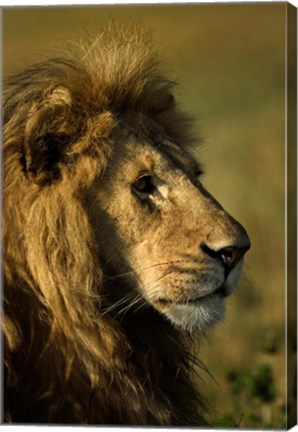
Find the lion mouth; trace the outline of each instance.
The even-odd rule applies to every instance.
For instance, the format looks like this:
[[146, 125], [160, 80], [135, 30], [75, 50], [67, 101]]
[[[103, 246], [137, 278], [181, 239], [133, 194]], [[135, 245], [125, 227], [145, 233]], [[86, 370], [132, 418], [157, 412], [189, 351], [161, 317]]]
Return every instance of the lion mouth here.
[[229, 295], [227, 289], [225, 286], [226, 285], [222, 285], [214, 291], [210, 293], [205, 293], [193, 298], [181, 299], [179, 300], [167, 298], [159, 298], [156, 302], [164, 306], [169, 305], [183, 305], [181, 306], [193, 305], [198, 304], [203, 300], [210, 298], [214, 296], [219, 295], [223, 297], [227, 297]]

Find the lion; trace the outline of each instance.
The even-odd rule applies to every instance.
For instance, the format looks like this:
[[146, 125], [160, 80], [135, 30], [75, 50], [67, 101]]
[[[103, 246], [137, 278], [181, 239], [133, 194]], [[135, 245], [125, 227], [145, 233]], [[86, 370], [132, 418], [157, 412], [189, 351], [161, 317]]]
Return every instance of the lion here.
[[244, 255], [251, 245], [246, 230], [207, 192], [202, 183], [202, 166], [192, 155], [191, 148], [196, 141], [191, 118], [180, 110], [173, 94], [175, 85], [166, 75], [153, 45], [150, 31], [130, 27], [110, 25], [102, 31], [92, 32], [69, 42], [62, 54], [29, 67], [7, 79], [4, 88], [3, 133], [4, 187], [3, 225], [4, 247], [3, 331], [4, 339], [4, 423], [199, 426], [208, 425], [208, 404], [197, 386], [198, 359], [192, 350], [192, 341], [223, 318], [225, 300], [233, 291], [240, 274]]

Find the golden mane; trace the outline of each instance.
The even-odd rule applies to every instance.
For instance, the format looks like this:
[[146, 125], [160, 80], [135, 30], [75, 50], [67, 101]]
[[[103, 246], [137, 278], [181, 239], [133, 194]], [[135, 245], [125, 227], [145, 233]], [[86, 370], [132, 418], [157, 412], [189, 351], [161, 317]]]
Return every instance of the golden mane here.
[[[123, 324], [110, 315], [102, 313], [104, 277], [97, 250], [105, 246], [96, 244], [92, 227], [84, 206], [84, 193], [101, 174], [112, 156], [110, 142], [123, 121], [139, 135], [158, 128], [183, 146], [190, 142], [192, 135], [189, 119], [178, 110], [171, 94], [173, 83], [165, 78], [152, 47], [149, 33], [131, 28], [115, 30], [111, 25], [104, 32], [88, 35], [78, 42], [71, 42], [63, 55], [28, 68], [6, 80], [4, 92], [4, 203], [3, 207], [4, 259], [4, 317], [3, 321], [5, 368], [4, 382], [5, 422], [24, 423], [73, 423], [140, 425], [178, 425], [199, 426], [205, 424], [203, 417], [206, 408], [194, 384], [194, 360], [189, 352], [187, 336], [182, 336], [161, 316], [151, 311], [139, 321], [137, 316], [128, 318]], [[143, 324], [144, 319], [150, 320], [150, 329]]]

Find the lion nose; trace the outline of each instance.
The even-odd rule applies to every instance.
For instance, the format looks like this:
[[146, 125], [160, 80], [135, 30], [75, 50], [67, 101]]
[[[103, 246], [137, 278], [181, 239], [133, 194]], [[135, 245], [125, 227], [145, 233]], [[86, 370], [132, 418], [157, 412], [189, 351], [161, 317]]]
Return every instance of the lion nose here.
[[221, 259], [226, 271], [229, 272], [234, 268], [250, 247], [248, 244], [247, 246], [243, 247], [237, 247], [233, 246], [227, 247], [220, 249], [217, 253], [220, 259]]
[[249, 241], [245, 246], [237, 247], [239, 246], [230, 246], [224, 247], [216, 251], [210, 248], [205, 244], [201, 245], [202, 250], [209, 256], [222, 262], [223, 265], [227, 274], [234, 268], [244, 255], [248, 251], [250, 247]]

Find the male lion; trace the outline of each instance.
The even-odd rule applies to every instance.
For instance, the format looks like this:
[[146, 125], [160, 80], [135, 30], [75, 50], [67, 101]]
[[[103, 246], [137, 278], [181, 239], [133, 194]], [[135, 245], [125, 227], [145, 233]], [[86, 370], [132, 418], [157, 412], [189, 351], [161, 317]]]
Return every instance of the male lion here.
[[18, 423], [81, 423], [95, 424], [200, 426], [205, 424], [206, 407], [196, 388], [193, 372], [195, 363], [189, 347], [190, 335], [204, 330], [224, 317], [224, 299], [232, 292], [240, 273], [244, 255], [249, 247], [249, 239], [245, 231], [204, 188], [200, 181], [201, 167], [186, 150], [193, 142], [189, 118], [177, 109], [172, 93], [173, 83], [164, 77], [147, 32], [130, 28], [117, 30], [113, 26], [98, 34], [91, 34], [77, 44], [72, 43], [64, 57], [55, 58], [33, 66], [7, 80], [5, 87], [4, 112], [4, 355], [5, 362], [4, 421]]

